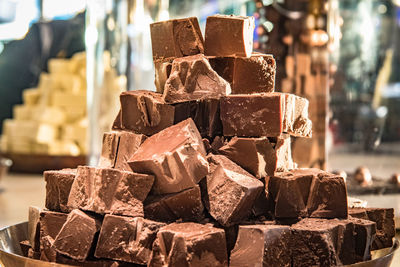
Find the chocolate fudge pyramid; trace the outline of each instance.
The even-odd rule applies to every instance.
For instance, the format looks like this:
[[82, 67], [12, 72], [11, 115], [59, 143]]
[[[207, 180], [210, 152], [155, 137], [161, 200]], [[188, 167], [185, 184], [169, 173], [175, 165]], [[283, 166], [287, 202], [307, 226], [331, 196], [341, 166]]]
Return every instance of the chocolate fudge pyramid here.
[[308, 99], [275, 91], [276, 64], [273, 56], [252, 52], [254, 18], [217, 15], [208, 17], [204, 41], [196, 17], [158, 22], [151, 25], [156, 92], [141, 90], [122, 93], [120, 97], [121, 107], [110, 132], [104, 133], [102, 154], [98, 166], [80, 166], [74, 170], [48, 171], [44, 173], [46, 184], [46, 210], [30, 209], [29, 240], [20, 244], [28, 255], [43, 260], [81, 266], [152, 266], [156, 267], [205, 266], [331, 266], [349, 264], [370, 259], [372, 250], [391, 246], [394, 233], [393, 210], [378, 209], [348, 210], [346, 182], [341, 176], [317, 169], [298, 169], [293, 161], [290, 148], [291, 136], [309, 138], [312, 134], [312, 126], [308, 114]]

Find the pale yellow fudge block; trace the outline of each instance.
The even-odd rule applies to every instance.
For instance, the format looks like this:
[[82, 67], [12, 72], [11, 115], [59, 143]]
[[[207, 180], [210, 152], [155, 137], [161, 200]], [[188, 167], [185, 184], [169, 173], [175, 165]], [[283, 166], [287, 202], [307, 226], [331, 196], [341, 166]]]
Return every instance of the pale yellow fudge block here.
[[21, 105], [14, 105], [13, 108], [13, 118], [16, 120], [30, 120], [33, 118], [33, 114], [34, 114], [37, 107], [33, 106]]
[[39, 103], [40, 95], [40, 91], [36, 88], [28, 88], [30, 89], [25, 89], [22, 94], [24, 106], [25, 105], [31, 106], [36, 105]]
[[19, 139], [15, 138], [13, 139], [9, 139], [8, 142], [8, 151], [9, 153], [24, 154], [31, 154], [32, 152], [32, 143], [30, 140], [26, 139]]
[[71, 106], [75, 106], [86, 107], [86, 92], [75, 93], [61, 92], [54, 92], [52, 95], [52, 100], [51, 102], [52, 106], [62, 107]]
[[3, 135], [1, 135], [0, 138], [0, 151], [3, 153], [7, 153], [8, 151], [8, 141], [7, 136]]
[[69, 124], [64, 126], [63, 125], [61, 132], [61, 138], [65, 140], [71, 140], [83, 142], [86, 142], [87, 136], [87, 126], [76, 124]]
[[86, 106], [65, 106], [61, 108], [64, 110], [66, 117], [66, 122], [69, 123], [74, 123], [78, 121], [86, 116]]
[[57, 139], [59, 134], [59, 128], [49, 124], [41, 123], [34, 121], [23, 121], [9, 120], [4, 124], [5, 128], [5, 133], [9, 141], [12, 141], [16, 139], [23, 139], [32, 142], [45, 143], [49, 143]]
[[81, 79], [79, 75], [68, 73], [56, 73], [51, 76], [54, 88], [59, 88], [61, 91], [74, 93], [78, 93], [83, 90], [82, 87], [81, 83]]
[[48, 60], [48, 70], [50, 74], [59, 73], [70, 73], [71, 71], [71, 64], [70, 59], [62, 58], [53, 58]]
[[54, 125], [59, 125], [64, 124], [66, 120], [66, 116], [65, 112], [62, 108], [46, 106], [47, 107], [37, 108], [33, 110], [32, 119], [33, 120], [42, 123], [44, 123]]
[[31, 151], [35, 154], [39, 154], [54, 155], [54, 156], [59, 155], [63, 155], [76, 156], [80, 155], [80, 148], [75, 142], [69, 141], [58, 140], [51, 143], [45, 144], [33, 144], [33, 151]]

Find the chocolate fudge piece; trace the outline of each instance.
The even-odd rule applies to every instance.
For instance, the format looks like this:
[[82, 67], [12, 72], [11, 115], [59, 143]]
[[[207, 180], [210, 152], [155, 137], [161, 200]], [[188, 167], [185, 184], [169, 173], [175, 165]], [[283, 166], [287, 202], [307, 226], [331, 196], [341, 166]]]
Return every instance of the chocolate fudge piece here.
[[53, 170], [44, 172], [44, 178], [46, 182], [46, 194], [45, 207], [49, 209], [55, 211], [61, 211], [68, 212], [67, 203], [72, 184], [76, 175], [76, 169], [63, 169], [61, 170]]
[[166, 224], [137, 217], [132, 218], [112, 215], [106, 215], [103, 221], [95, 253], [95, 256], [99, 258], [106, 258], [139, 264], [147, 264], [150, 255], [153, 242], [159, 229]]
[[372, 244], [372, 250], [383, 249], [381, 248], [391, 247], [393, 244], [393, 239], [395, 234], [394, 212], [393, 208], [366, 208], [367, 215], [369, 220], [376, 223], [376, 236]]
[[250, 57], [253, 49], [253, 34], [255, 26], [253, 17], [244, 17], [229, 15], [224, 15], [216, 14], [218, 15], [209, 16], [207, 19], [205, 33], [205, 54], [208, 56], [241, 56]]
[[149, 267], [164, 266], [168, 267], [179, 266], [228, 266], [226, 243], [224, 230], [207, 225], [192, 223], [173, 223], [161, 228], [157, 234], [157, 238], [153, 244], [153, 250], [148, 265]]
[[147, 136], [140, 134], [136, 134], [131, 132], [125, 131], [112, 131], [104, 133], [103, 138], [102, 153], [100, 158], [99, 167], [110, 168], [114, 168], [126, 171], [132, 171], [127, 163], [130, 158], [137, 150], [139, 146], [143, 143]]
[[169, 103], [174, 103], [192, 100], [200, 99], [205, 97], [210, 98], [217, 98], [223, 95], [229, 94], [231, 91], [230, 84], [217, 74], [212, 68], [209, 62], [205, 56], [201, 54], [175, 59], [172, 64], [171, 72], [169, 78], [166, 80], [163, 95], [164, 100]]
[[162, 99], [162, 95], [157, 93], [143, 90], [138, 90], [134, 91], [122, 92], [120, 96], [121, 108], [121, 129], [133, 131], [140, 134], [148, 135], [152, 135], [172, 125], [174, 116], [174, 107], [165, 103], [166, 102]]
[[40, 259], [46, 261], [55, 262], [59, 256], [56, 250], [54, 249], [53, 244], [56, 237], [67, 219], [68, 214], [64, 213], [49, 211], [42, 211], [40, 214]]
[[187, 189], [181, 192], [164, 195], [149, 196], [146, 200], [144, 204], [144, 209], [145, 217], [151, 219], [159, 221], [168, 222], [177, 221], [175, 220], [181, 219], [184, 221], [200, 221], [204, 216], [204, 208], [202, 202], [200, 190], [199, 186], [195, 184], [195, 187]]
[[394, 212], [392, 208], [349, 208], [349, 214], [351, 217], [363, 219], [372, 221], [376, 223], [376, 235], [372, 244], [371, 250], [375, 250], [393, 246], [393, 240], [392, 240], [395, 235]]
[[261, 266], [283, 266], [291, 267], [291, 256], [290, 252], [291, 242], [291, 232], [289, 226], [275, 225], [241, 225], [239, 228], [238, 236], [235, 247], [231, 253], [230, 260], [230, 267]]
[[293, 94], [284, 94], [285, 98], [284, 99], [284, 110], [285, 110], [283, 118], [283, 126], [284, 132], [289, 133], [294, 136], [303, 137], [312, 137], [312, 123], [308, 116], [308, 109], [309, 103], [307, 99], [302, 97], [297, 96]]
[[208, 137], [212, 138], [218, 135], [222, 135], [222, 123], [220, 119], [219, 99], [211, 98], [205, 98], [207, 99], [202, 99], [190, 101], [182, 102], [174, 105], [175, 109], [174, 125], [188, 118], [192, 118], [196, 125], [202, 137]]
[[221, 118], [223, 126], [223, 132], [225, 136], [245, 136], [249, 137], [268, 136], [272, 137], [281, 135], [283, 132], [282, 122], [283, 120], [284, 108], [283, 104], [285, 95], [277, 93], [269, 93], [267, 94], [241, 95], [230, 95], [221, 98], [220, 106], [221, 110]]
[[355, 236], [354, 235], [355, 241], [355, 246], [356, 260], [357, 262], [366, 261], [371, 259], [371, 249], [372, 243], [375, 238], [376, 232], [376, 223], [372, 221], [362, 219], [354, 218], [349, 215], [349, 220], [354, 224]]
[[229, 136], [262, 136], [275, 137], [285, 133], [293, 135], [307, 137], [311, 136], [311, 122], [306, 116], [306, 106], [307, 100], [303, 98], [298, 99], [294, 95], [278, 93], [262, 93], [264, 94], [243, 95], [232, 95], [221, 98], [221, 117], [224, 135]]
[[73, 209], [77, 208], [102, 214], [112, 213], [113, 214], [129, 216], [143, 216], [143, 202], [150, 190], [154, 181], [154, 176], [150, 175], [123, 171], [107, 168], [100, 168], [85, 166], [79, 166], [76, 178], [72, 186], [68, 202], [68, 206]]
[[210, 164], [210, 172], [207, 176], [207, 184], [208, 200], [207, 207], [212, 217], [225, 227], [239, 222], [244, 219], [250, 214], [252, 206], [264, 187], [263, 183], [246, 171], [223, 155], [213, 155], [211, 154], [207, 157]]
[[40, 212], [43, 210], [37, 207], [31, 206], [29, 207], [28, 224], [28, 239], [29, 243], [32, 248], [36, 252], [40, 250]]
[[274, 176], [268, 178], [266, 187], [269, 198], [273, 202], [275, 217], [280, 218], [314, 217], [325, 218], [347, 218], [348, 213], [347, 202], [347, 195], [346, 186], [342, 177], [317, 169], [295, 169], [288, 172], [278, 173]]
[[274, 92], [275, 83], [276, 63], [273, 55], [254, 53], [249, 58], [245, 57], [209, 57], [210, 64], [217, 73], [230, 83], [232, 92], [232, 94], [247, 94], [269, 92]]
[[343, 220], [331, 219], [332, 220], [307, 218], [291, 226], [292, 236], [291, 244], [292, 254], [292, 266], [335, 266], [345, 264], [351, 264], [355, 262], [355, 252], [354, 227], [353, 223], [347, 220]]
[[171, 59], [164, 59], [156, 60], [154, 61], [155, 73], [155, 80], [156, 92], [161, 93], [161, 95], [164, 91], [165, 84], [171, 73], [172, 67], [173, 58]]
[[157, 22], [150, 24], [151, 38], [152, 43], [153, 59], [163, 59], [173, 57], [180, 57], [204, 53], [204, 44], [203, 37], [201, 33], [197, 18], [195, 17], [189, 17], [191, 18], [175, 19]]
[[278, 173], [274, 176], [268, 177], [266, 179], [266, 191], [267, 191], [269, 200], [272, 200], [273, 209], [275, 217], [280, 218], [287, 218], [308, 217], [307, 202], [314, 173], [313, 173], [306, 169], [297, 169], [288, 172]]
[[153, 188], [154, 193], [158, 194], [173, 193], [179, 192], [192, 187], [208, 174], [208, 166], [205, 149], [200, 134], [197, 129], [193, 120], [189, 118], [150, 137], [143, 143], [128, 162], [132, 170], [141, 173], [147, 173], [155, 175], [155, 182]]
[[347, 197], [347, 192], [346, 185], [344, 180], [341, 176], [326, 172], [321, 171], [321, 172], [314, 176], [313, 180], [311, 185], [310, 192], [307, 203], [308, 212], [310, 217], [329, 218], [347, 218], [348, 214]]
[[290, 144], [290, 135], [284, 134], [279, 137], [276, 144], [271, 143], [268, 138], [264, 137], [256, 138], [234, 137], [225, 145], [218, 150], [219, 153], [224, 155], [258, 178], [275, 175], [275, 171], [287, 171], [295, 166], [294, 165], [291, 157]]
[[92, 216], [87, 215], [87, 214], [77, 209], [70, 211], [66, 221], [60, 230], [54, 241], [53, 245], [56, 251], [73, 259], [77, 260], [81, 262], [86, 260], [92, 247], [95, 243], [95, 235], [100, 229], [101, 222]]

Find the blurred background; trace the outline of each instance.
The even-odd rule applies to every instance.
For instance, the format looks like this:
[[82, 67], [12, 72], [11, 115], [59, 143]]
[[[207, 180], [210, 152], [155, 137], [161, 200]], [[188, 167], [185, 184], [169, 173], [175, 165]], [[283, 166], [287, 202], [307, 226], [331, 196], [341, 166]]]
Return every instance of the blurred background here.
[[[109, 130], [119, 108], [119, 95], [122, 91], [140, 89], [155, 90], [149, 23], [156, 21], [191, 16], [198, 17], [203, 33], [207, 16], [217, 13], [254, 16], [256, 21], [254, 36], [254, 51], [273, 54], [277, 61], [276, 90], [304, 96], [310, 100], [309, 114], [313, 122], [313, 138], [293, 140], [293, 157], [300, 167], [316, 167], [347, 174], [349, 184], [349, 192], [356, 196], [362, 196], [373, 202], [379, 194], [387, 194], [386, 205], [398, 205], [400, 152], [400, 1], [396, 0], [195, 0], [188, 1], [168, 0], [98, 0], [76, 1], [46, 0], [0, 0], [0, 114], [1, 126], [0, 150], [5, 159], [1, 161], [4, 170], [10, 167], [12, 172], [39, 173], [46, 169], [56, 169], [88, 163], [95, 165], [101, 150], [102, 132]], [[6, 175], [5, 186], [14, 186], [16, 176]]]

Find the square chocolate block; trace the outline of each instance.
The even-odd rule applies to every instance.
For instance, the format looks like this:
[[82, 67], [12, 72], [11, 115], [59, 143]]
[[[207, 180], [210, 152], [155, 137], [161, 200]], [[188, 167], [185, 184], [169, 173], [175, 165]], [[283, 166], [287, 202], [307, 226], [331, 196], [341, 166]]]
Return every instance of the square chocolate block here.
[[158, 194], [173, 193], [179, 192], [194, 186], [203, 178], [208, 174], [208, 166], [205, 149], [200, 135], [193, 120], [189, 118], [150, 137], [143, 143], [128, 162], [132, 170], [141, 173], [153, 174], [155, 177], [155, 181], [153, 189], [154, 193]]
[[276, 64], [273, 55], [254, 53], [249, 58], [245, 57], [209, 57], [210, 64], [217, 73], [230, 83], [232, 92], [232, 94], [247, 94], [269, 92], [273, 92], [275, 87], [275, 82]]
[[150, 256], [153, 242], [159, 229], [166, 224], [157, 222], [138, 217], [133, 217], [135, 218], [110, 215], [106, 215], [103, 221], [95, 253], [95, 256], [99, 258], [106, 258], [139, 264], [147, 264]]
[[258, 178], [274, 175], [276, 171], [287, 171], [293, 168], [294, 164], [291, 157], [290, 142], [290, 135], [284, 134], [275, 140], [274, 144], [266, 137], [254, 138], [238, 137], [234, 137], [225, 145], [220, 148], [218, 152], [226, 156], [250, 173]]
[[174, 125], [188, 118], [192, 118], [196, 125], [202, 137], [207, 137], [212, 138], [217, 135], [222, 135], [222, 123], [220, 119], [220, 114], [219, 99], [211, 98], [182, 102], [174, 105], [175, 110]]
[[158, 221], [166, 222], [170, 222], [175, 221], [180, 219], [184, 221], [199, 221], [204, 218], [204, 208], [202, 202], [200, 190], [199, 186], [195, 184], [195, 187], [187, 189], [181, 192], [163, 195], [159, 195], [149, 196], [146, 200], [144, 204], [144, 209], [145, 217], [151, 219]]
[[356, 260], [357, 262], [366, 261], [371, 259], [371, 247], [376, 235], [376, 223], [372, 221], [362, 219], [354, 218], [350, 216], [349, 219], [354, 225], [355, 235], [355, 244]]
[[217, 14], [207, 18], [205, 33], [205, 54], [208, 56], [241, 56], [250, 57], [253, 49], [253, 34], [255, 26], [253, 17], [243, 17], [231, 15], [223, 15]]
[[306, 137], [310, 137], [312, 124], [307, 116], [308, 100], [290, 94], [274, 93], [268, 93], [247, 95], [243, 94], [239, 95], [231, 95], [221, 98], [221, 117], [224, 135], [229, 136], [260, 137], [260, 136], [275, 137], [285, 133], [292, 135]]
[[347, 218], [348, 213], [347, 202], [347, 192], [345, 183], [342, 177], [317, 169], [295, 169], [288, 172], [278, 173], [274, 176], [270, 177], [266, 180], [267, 184], [267, 191], [269, 198], [273, 202], [275, 217], [280, 218], [314, 217], [323, 218]]
[[203, 37], [201, 33], [197, 18], [195, 17], [189, 17], [191, 18], [175, 19], [157, 22], [150, 24], [151, 38], [152, 42], [153, 60], [175, 57], [181, 57], [203, 53], [204, 53], [204, 44]]
[[60, 230], [54, 241], [53, 246], [57, 252], [64, 255], [81, 262], [85, 261], [89, 255], [89, 253], [95, 243], [95, 237], [96, 233], [100, 230], [101, 222], [93, 217], [88, 215], [80, 210], [75, 209], [70, 212], [68, 216], [66, 221]]
[[314, 176], [313, 180], [311, 185], [310, 192], [307, 203], [308, 212], [310, 217], [323, 218], [347, 218], [348, 214], [347, 197], [347, 192], [346, 185], [344, 180], [341, 176], [326, 172], [321, 171], [321, 172]]
[[292, 266], [335, 266], [345, 264], [351, 264], [355, 262], [355, 252], [354, 227], [353, 223], [348, 220], [340, 220], [334, 219], [332, 220], [307, 218], [291, 226], [292, 236]]
[[230, 94], [231, 90], [229, 83], [217, 74], [212, 68], [207, 58], [201, 54], [175, 59], [172, 64], [171, 72], [165, 83], [163, 94], [163, 99], [168, 103], [175, 103], [205, 98], [217, 98], [223, 95]]
[[64, 169], [60, 170], [53, 170], [44, 172], [44, 178], [46, 182], [46, 196], [45, 207], [49, 209], [55, 211], [61, 211], [68, 212], [67, 203], [72, 184], [75, 178], [76, 174], [76, 169]]
[[72, 186], [68, 202], [68, 206], [73, 209], [80, 209], [95, 212], [99, 214], [106, 214], [110, 213], [119, 215], [130, 216], [143, 216], [143, 202], [147, 196], [151, 189], [154, 181], [154, 176], [150, 175], [123, 171], [107, 168], [100, 168], [85, 166], [79, 166], [76, 178]]
[[40, 214], [40, 222], [39, 220], [40, 226], [40, 259], [45, 261], [56, 262], [59, 255], [53, 246], [54, 241], [59, 232], [67, 219], [68, 214], [64, 213], [49, 211], [42, 211]]
[[104, 133], [103, 138], [102, 153], [100, 158], [99, 167], [110, 168], [114, 168], [126, 171], [131, 171], [131, 170], [127, 162], [130, 158], [137, 150], [147, 137], [141, 134], [136, 134], [132, 132], [124, 131], [112, 131]]
[[291, 232], [289, 226], [275, 225], [241, 225], [239, 228], [238, 237], [234, 248], [231, 253], [230, 260], [230, 266], [233, 267], [256, 266], [274, 266], [291, 267]]
[[224, 226], [230, 226], [247, 218], [251, 212], [252, 206], [264, 187], [263, 183], [229, 159], [227, 157], [220, 155], [213, 155], [211, 154], [207, 157], [210, 164], [210, 172], [207, 176], [207, 186], [208, 198], [207, 203], [209, 212], [214, 219]]
[[173, 223], [161, 228], [157, 234], [157, 238], [153, 244], [153, 250], [148, 265], [149, 267], [162, 266], [170, 267], [177, 266], [186, 266], [190, 267], [199, 266], [213, 266], [217, 267], [228, 266], [227, 252], [225, 236], [225, 230], [213, 227], [209, 224], [205, 225], [193, 223]]
[[269, 94], [239, 95], [230, 95], [221, 98], [220, 106], [221, 110], [221, 118], [223, 126], [223, 132], [225, 136], [232, 136], [255, 137], [266, 136], [273, 137], [281, 135], [283, 132], [284, 100], [284, 95], [279, 93], [267, 93]]
[[376, 236], [373, 242], [371, 250], [375, 250], [393, 246], [393, 239], [395, 236], [394, 210], [393, 208], [366, 208], [367, 215], [369, 220], [376, 223]]
[[162, 95], [157, 93], [143, 90], [138, 90], [134, 91], [122, 92], [120, 96], [121, 108], [121, 112], [120, 119], [121, 129], [133, 131], [139, 134], [152, 135], [172, 125], [174, 116], [174, 107], [165, 103], [166, 102], [162, 99]]

